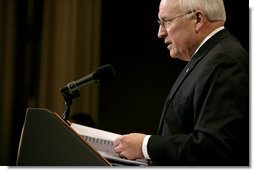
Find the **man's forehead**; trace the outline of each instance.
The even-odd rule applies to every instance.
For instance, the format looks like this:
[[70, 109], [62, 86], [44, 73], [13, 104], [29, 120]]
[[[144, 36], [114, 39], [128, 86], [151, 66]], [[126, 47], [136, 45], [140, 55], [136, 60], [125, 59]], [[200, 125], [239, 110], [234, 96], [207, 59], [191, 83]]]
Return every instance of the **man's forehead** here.
[[180, 4], [179, 0], [161, 0], [160, 5], [161, 6], [170, 7], [174, 7], [172, 8], [178, 7], [179, 9], [179, 2]]
[[180, 11], [179, 4], [179, 0], [161, 0], [159, 10], [159, 16], [170, 15], [178, 14]]

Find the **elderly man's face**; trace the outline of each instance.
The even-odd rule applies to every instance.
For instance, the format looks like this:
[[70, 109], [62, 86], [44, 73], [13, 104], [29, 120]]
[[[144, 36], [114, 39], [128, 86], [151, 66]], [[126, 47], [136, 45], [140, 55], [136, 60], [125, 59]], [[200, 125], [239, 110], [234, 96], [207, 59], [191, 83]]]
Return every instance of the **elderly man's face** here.
[[[164, 42], [167, 46], [167, 48], [170, 52], [170, 56], [173, 58], [177, 58], [185, 61], [189, 61], [193, 52], [193, 48], [194, 48], [193, 42], [195, 39], [195, 28], [193, 20], [184, 18], [187, 15], [191, 15], [191, 13], [187, 14], [185, 11], [185, 13], [181, 12], [180, 7], [178, 0], [161, 0], [158, 16], [161, 23], [164, 23], [164, 25], [160, 25], [158, 32], [158, 37], [164, 39]], [[169, 23], [166, 22], [169, 21]]]

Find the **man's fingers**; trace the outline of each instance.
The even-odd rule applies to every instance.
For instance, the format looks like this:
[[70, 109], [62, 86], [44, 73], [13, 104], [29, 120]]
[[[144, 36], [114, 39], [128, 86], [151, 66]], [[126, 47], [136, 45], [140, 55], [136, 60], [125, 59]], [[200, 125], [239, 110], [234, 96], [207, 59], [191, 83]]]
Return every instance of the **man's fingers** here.
[[121, 152], [121, 148], [119, 146], [115, 146], [117, 147], [114, 147], [115, 152], [119, 154]]
[[114, 147], [118, 146], [120, 144], [120, 140], [121, 136], [119, 137], [118, 138], [114, 140], [113, 145], [114, 143]]

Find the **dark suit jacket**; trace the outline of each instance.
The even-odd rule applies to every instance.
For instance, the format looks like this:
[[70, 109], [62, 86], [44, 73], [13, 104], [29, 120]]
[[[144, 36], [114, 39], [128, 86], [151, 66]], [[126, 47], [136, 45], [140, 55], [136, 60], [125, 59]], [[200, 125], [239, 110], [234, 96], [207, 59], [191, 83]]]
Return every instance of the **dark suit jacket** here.
[[163, 109], [158, 133], [160, 135], [152, 135], [148, 142], [148, 153], [152, 160], [157, 161], [157, 165], [249, 165], [249, 55], [242, 47], [238, 41], [225, 29], [216, 34], [203, 45], [188, 63], [180, 74], [168, 95]]

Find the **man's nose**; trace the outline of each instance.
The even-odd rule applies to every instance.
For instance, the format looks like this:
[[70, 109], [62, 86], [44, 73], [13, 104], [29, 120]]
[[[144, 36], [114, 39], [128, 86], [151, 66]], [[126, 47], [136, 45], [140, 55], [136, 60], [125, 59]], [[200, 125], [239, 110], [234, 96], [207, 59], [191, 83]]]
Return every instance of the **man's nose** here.
[[161, 26], [159, 26], [157, 37], [158, 35], [158, 38], [165, 38], [167, 36], [167, 32], [165, 28]]

